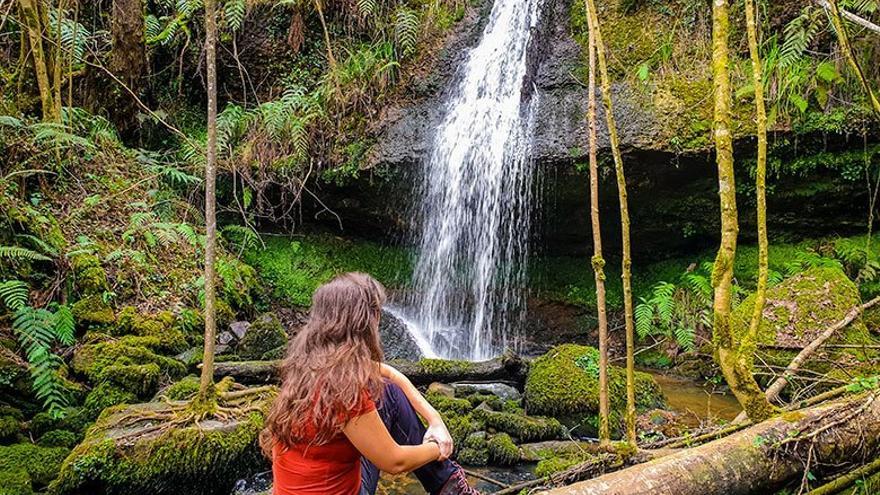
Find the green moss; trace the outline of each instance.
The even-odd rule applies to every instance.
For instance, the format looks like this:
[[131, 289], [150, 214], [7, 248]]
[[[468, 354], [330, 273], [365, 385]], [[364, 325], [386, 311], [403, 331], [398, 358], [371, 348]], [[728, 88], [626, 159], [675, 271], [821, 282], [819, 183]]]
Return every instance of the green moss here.
[[30, 476], [26, 470], [22, 469], [9, 469], [0, 471], [0, 495], [33, 495]]
[[429, 392], [425, 396], [429, 403], [441, 413], [461, 415], [468, 414], [474, 407], [471, 402], [465, 399], [455, 398], [448, 397], [439, 393]]
[[537, 416], [526, 416], [502, 412], [497, 412], [479, 408], [472, 413], [474, 417], [483, 422], [487, 428], [497, 431], [507, 433], [523, 442], [549, 440], [560, 438], [565, 434], [565, 429], [557, 419]]
[[464, 441], [470, 434], [481, 430], [485, 428], [485, 424], [477, 419], [472, 414], [461, 415], [457, 415], [441, 412], [444, 422], [452, 437], [456, 446], [456, 450], [459, 450]]
[[[584, 416], [594, 414], [598, 411], [598, 379], [590, 373], [577, 364], [577, 360], [591, 353], [591, 348], [574, 344], [565, 344], [556, 347], [537, 359], [531, 364], [525, 386], [526, 409], [530, 413], [558, 416]], [[663, 402], [661, 390], [651, 376], [645, 373], [636, 372], [636, 400], [638, 409], [647, 409], [656, 407]], [[609, 395], [611, 399], [612, 412], [620, 414], [625, 407], [625, 391], [626, 385], [625, 370], [611, 365], [609, 372]]]
[[154, 337], [158, 342], [152, 346], [158, 351], [170, 353], [179, 353], [186, 349], [188, 345], [184, 332], [173, 313], [165, 311], [150, 315], [140, 314], [134, 307], [128, 306], [121, 309], [117, 316], [117, 324], [113, 329], [112, 334], [117, 336], [130, 335], [145, 337]]
[[91, 425], [92, 421], [88, 416], [83, 408], [78, 408], [70, 407], [65, 409], [63, 417], [56, 418], [46, 412], [42, 412], [35, 415], [28, 424], [28, 428], [33, 437], [39, 437], [46, 433], [55, 430], [67, 430], [80, 434], [84, 432], [87, 427]]
[[242, 358], [248, 360], [255, 360], [264, 359], [264, 356], [280, 348], [285, 348], [287, 341], [287, 335], [278, 318], [272, 314], [265, 314], [252, 323], [236, 348], [236, 353]]
[[456, 457], [460, 463], [471, 466], [485, 466], [489, 461], [489, 450], [486, 438], [486, 432], [481, 431], [472, 433], [466, 437]]
[[552, 456], [539, 461], [535, 469], [535, 476], [540, 478], [552, 475], [566, 470], [576, 465], [588, 461], [590, 456], [587, 453], [580, 456], [576, 455], [568, 456]]
[[[850, 309], [860, 304], [859, 291], [839, 268], [828, 267], [810, 268], [768, 289], [767, 302], [758, 331], [758, 366], [787, 366], [791, 359], [820, 333], [844, 317]], [[847, 373], [856, 373], [878, 355], [876, 350], [865, 348], [841, 348], [825, 347], [802, 364], [802, 368], [822, 373], [831, 372], [833, 363], [847, 368]], [[877, 341], [861, 320], [858, 318], [828, 340], [827, 344], [864, 345], [876, 345]], [[739, 338], [747, 331], [754, 305], [754, 294], [735, 307], [731, 317], [731, 329]], [[789, 392], [797, 389], [796, 382], [794, 387], [788, 387]], [[761, 344], [774, 347], [760, 348]]]
[[502, 410], [504, 406], [504, 401], [496, 395], [489, 393], [474, 393], [466, 396], [464, 399], [468, 401], [472, 407], [476, 407], [484, 403], [494, 410]]
[[489, 461], [494, 464], [503, 466], [516, 464], [520, 459], [520, 454], [519, 449], [508, 434], [504, 433], [500, 433], [492, 436], [487, 443], [489, 457]]
[[473, 363], [465, 360], [453, 360], [441, 359], [423, 358], [418, 361], [417, 364], [423, 373], [434, 376], [441, 377], [464, 374], [470, 371], [474, 367]]
[[21, 431], [21, 423], [20, 419], [12, 415], [0, 415], [0, 443], [12, 441], [17, 439]]
[[384, 284], [391, 286], [401, 285], [408, 280], [411, 269], [411, 262], [406, 251], [367, 242], [352, 242], [329, 236], [308, 236], [295, 239], [279, 237], [271, 237], [265, 240], [265, 248], [246, 252], [246, 261], [257, 269], [260, 276], [271, 285], [273, 298], [287, 303], [305, 307], [310, 305], [312, 294], [317, 287], [338, 274], [350, 271], [363, 271], [371, 274]]
[[198, 392], [199, 386], [199, 377], [194, 375], [190, 375], [169, 386], [162, 394], [170, 400], [185, 400], [191, 398]]
[[115, 315], [112, 308], [104, 301], [100, 295], [89, 295], [73, 304], [72, 311], [78, 322], [93, 325], [109, 325], [115, 322]]
[[264, 412], [255, 412], [223, 427], [179, 427], [157, 436], [144, 435], [134, 441], [116, 442], [114, 426], [121, 415], [139, 414], [166, 407], [161, 404], [145, 404], [121, 410], [107, 410], [85, 439], [64, 462], [60, 475], [50, 488], [50, 493], [57, 494], [90, 493], [121, 494], [142, 493], [165, 494], [182, 493], [199, 494], [229, 492], [237, 479], [267, 467], [258, 445], [258, 437], [263, 425]]
[[20, 472], [27, 473], [32, 488], [46, 487], [57, 475], [61, 464], [69, 452], [67, 448], [49, 447], [43, 447], [28, 443], [21, 443], [8, 446], [0, 447], [0, 479], [5, 479], [4, 473], [13, 473], [16, 479], [20, 479]]
[[104, 409], [122, 404], [129, 404], [136, 403], [138, 399], [137, 395], [120, 387], [108, 382], [102, 382], [95, 387], [87, 396], [83, 407], [87, 416], [93, 420], [97, 418]]
[[53, 430], [41, 436], [37, 443], [39, 446], [46, 447], [60, 447], [70, 449], [78, 443], [79, 439], [79, 434], [66, 430]]
[[77, 350], [71, 363], [74, 371], [88, 378], [95, 384], [104, 378], [104, 369], [110, 366], [121, 366], [155, 364], [160, 373], [173, 377], [179, 377], [185, 375], [185, 368], [183, 364], [176, 360], [159, 355], [150, 348], [162, 347], [156, 338], [124, 337], [118, 340], [103, 341], [85, 345]]
[[99, 296], [109, 289], [106, 273], [102, 266], [100, 259], [96, 255], [83, 253], [73, 256], [70, 260], [75, 279], [75, 285], [80, 294], [86, 296], [90, 296], [94, 295]]

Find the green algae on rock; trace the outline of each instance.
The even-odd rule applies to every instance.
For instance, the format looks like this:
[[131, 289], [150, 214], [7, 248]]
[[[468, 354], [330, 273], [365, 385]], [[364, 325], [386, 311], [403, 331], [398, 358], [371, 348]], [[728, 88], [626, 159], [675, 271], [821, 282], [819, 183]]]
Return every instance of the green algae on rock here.
[[283, 327], [277, 317], [273, 314], [269, 313], [261, 316], [252, 323], [244, 335], [236, 348], [236, 352], [238, 356], [246, 360], [250, 360], [269, 359], [274, 352], [279, 348], [283, 349], [287, 342], [287, 335]]

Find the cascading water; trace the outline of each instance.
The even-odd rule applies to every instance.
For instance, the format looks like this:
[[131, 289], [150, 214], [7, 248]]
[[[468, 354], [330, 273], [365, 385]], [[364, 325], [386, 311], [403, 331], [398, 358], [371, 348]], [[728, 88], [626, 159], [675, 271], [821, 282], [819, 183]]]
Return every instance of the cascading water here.
[[496, 0], [480, 42], [468, 55], [457, 86], [447, 102], [445, 118], [437, 129], [432, 153], [425, 167], [421, 189], [419, 250], [412, 286], [402, 307], [393, 308], [409, 325], [426, 354], [452, 358], [483, 359], [495, 355], [515, 342], [515, 332], [521, 325], [525, 309], [524, 292], [530, 223], [529, 214], [532, 192], [532, 165], [528, 157], [531, 109], [536, 99], [525, 94], [528, 46], [539, 16], [541, 0]]

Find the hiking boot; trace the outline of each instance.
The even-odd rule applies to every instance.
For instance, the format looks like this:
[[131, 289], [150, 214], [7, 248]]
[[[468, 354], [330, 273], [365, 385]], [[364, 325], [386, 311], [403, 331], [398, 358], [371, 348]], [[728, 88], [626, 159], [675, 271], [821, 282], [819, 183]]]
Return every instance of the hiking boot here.
[[478, 491], [471, 487], [468, 483], [463, 468], [458, 467], [450, 477], [437, 495], [480, 495]]

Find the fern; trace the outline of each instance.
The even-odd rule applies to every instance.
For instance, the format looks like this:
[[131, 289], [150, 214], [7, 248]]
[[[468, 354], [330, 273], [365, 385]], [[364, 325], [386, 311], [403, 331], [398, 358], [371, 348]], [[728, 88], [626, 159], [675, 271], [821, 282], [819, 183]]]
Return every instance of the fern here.
[[18, 280], [9, 280], [0, 282], [0, 299], [8, 310], [15, 311], [27, 305], [29, 291], [28, 286], [25, 282]]
[[413, 10], [403, 6], [397, 9], [395, 17], [395, 33], [397, 45], [404, 56], [414, 53], [417, 45], [420, 22], [419, 15]]
[[223, 239], [232, 244], [237, 245], [238, 250], [242, 252], [246, 250], [251, 249], [262, 243], [262, 241], [258, 233], [252, 229], [248, 227], [240, 225], [227, 225], [222, 228], [220, 232]]
[[634, 311], [635, 323], [635, 329], [639, 339], [645, 339], [652, 331], [654, 316], [655, 314], [653, 305], [649, 301], [644, 298], [640, 298], [640, 303], [636, 306]]
[[65, 305], [60, 305], [56, 311], [54, 317], [54, 328], [55, 334], [59, 342], [64, 345], [69, 346], [73, 345], [75, 342], [75, 318], [69, 306]]
[[232, 31], [236, 32], [240, 30], [243, 24], [246, 13], [247, 5], [246, 0], [227, 0], [224, 10], [225, 19], [227, 24]]
[[0, 259], [5, 259], [15, 261], [51, 261], [52, 259], [35, 251], [25, 248], [17, 246], [0, 246]]
[[784, 31], [784, 41], [781, 48], [779, 59], [779, 66], [784, 69], [791, 67], [801, 60], [804, 53], [820, 31], [821, 25], [814, 9], [808, 6], [803, 9], [800, 15], [796, 17], [785, 26]]
[[37, 398], [43, 401], [44, 407], [54, 416], [63, 415], [63, 410], [68, 404], [67, 391], [58, 375], [61, 359], [50, 351], [55, 341], [73, 343], [73, 321], [71, 312], [64, 307], [54, 314], [45, 309], [22, 306], [14, 312], [12, 329], [25, 351], [33, 383], [32, 388]]
[[376, 0], [357, 0], [357, 8], [358, 12], [362, 18], [366, 19], [370, 18], [374, 18], [377, 16], [379, 8], [378, 1]]

